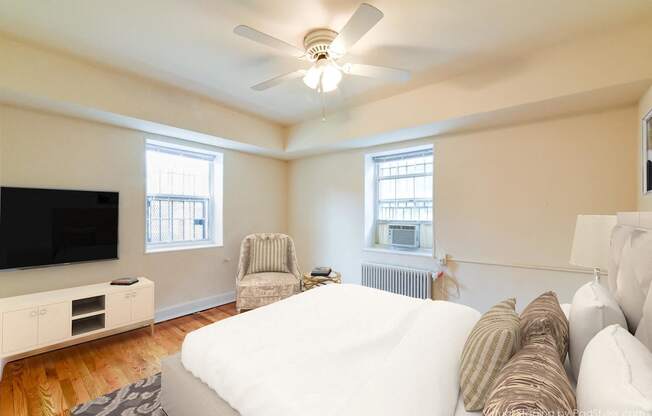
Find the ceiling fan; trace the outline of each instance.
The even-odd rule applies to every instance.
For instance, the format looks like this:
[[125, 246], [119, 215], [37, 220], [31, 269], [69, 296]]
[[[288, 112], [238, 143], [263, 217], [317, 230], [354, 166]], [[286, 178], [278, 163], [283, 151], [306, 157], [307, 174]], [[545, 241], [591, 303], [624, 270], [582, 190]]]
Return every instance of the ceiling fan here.
[[366, 3], [362, 3], [339, 33], [330, 29], [321, 28], [310, 30], [304, 37], [304, 50], [245, 25], [240, 25], [234, 28], [234, 33], [254, 41], [282, 51], [299, 59], [311, 62], [312, 66], [308, 69], [301, 69], [280, 75], [250, 87], [257, 91], [262, 91], [294, 79], [301, 78], [306, 85], [320, 93], [330, 92], [337, 88], [344, 74], [375, 78], [390, 81], [407, 81], [410, 77], [410, 71], [386, 67], [353, 63], [340, 63], [340, 61], [357, 41], [382, 19], [383, 13], [378, 9]]

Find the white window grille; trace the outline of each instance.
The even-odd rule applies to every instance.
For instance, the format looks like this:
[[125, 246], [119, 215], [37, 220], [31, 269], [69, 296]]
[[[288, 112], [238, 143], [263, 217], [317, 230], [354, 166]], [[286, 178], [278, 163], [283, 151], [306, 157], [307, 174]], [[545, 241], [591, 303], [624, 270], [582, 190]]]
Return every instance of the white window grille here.
[[216, 154], [184, 149], [174, 146], [167, 147], [163, 144], [155, 144], [148, 142], [146, 150], [147, 179], [146, 216], [146, 243], [148, 249], [158, 249], [173, 246], [186, 246], [210, 244], [215, 241], [214, 231], [215, 211], [215, 163]]
[[433, 194], [433, 149], [422, 150], [380, 155], [372, 157], [374, 169], [375, 187], [375, 243], [379, 245], [387, 245], [388, 224], [414, 224], [420, 227], [420, 249], [432, 248]]

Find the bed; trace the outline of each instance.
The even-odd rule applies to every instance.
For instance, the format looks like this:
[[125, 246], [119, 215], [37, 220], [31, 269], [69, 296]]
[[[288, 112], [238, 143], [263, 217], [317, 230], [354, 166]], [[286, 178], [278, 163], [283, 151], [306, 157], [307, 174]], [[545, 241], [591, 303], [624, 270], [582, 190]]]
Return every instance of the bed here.
[[[376, 415], [404, 413], [453, 415], [457, 404], [459, 357], [468, 334], [479, 317], [479, 312], [467, 306], [446, 302], [434, 302], [397, 295], [356, 285], [328, 285], [202, 328], [187, 335], [180, 355], [164, 362], [162, 404], [169, 416], [185, 414], [234, 415], [236, 408], [243, 415], [294, 415], [360, 414], [372, 410]], [[403, 398], [400, 403], [393, 399], [398, 395]], [[189, 406], [198, 406], [190, 414]]]
[[[469, 307], [453, 303], [414, 299], [355, 285], [330, 285], [294, 296], [281, 302], [251, 311], [205, 327], [187, 334], [181, 353], [163, 360], [161, 404], [169, 416], [194, 415], [198, 416], [351, 415], [372, 414], [376, 416], [401, 414], [454, 416], [479, 415], [465, 411], [459, 393], [459, 358], [468, 334], [480, 316], [479, 312]], [[652, 213], [619, 213], [619, 228], [645, 232], [652, 230]], [[621, 292], [611, 275], [607, 280], [613, 292]], [[615, 270], [624, 268], [623, 259], [615, 258]]]

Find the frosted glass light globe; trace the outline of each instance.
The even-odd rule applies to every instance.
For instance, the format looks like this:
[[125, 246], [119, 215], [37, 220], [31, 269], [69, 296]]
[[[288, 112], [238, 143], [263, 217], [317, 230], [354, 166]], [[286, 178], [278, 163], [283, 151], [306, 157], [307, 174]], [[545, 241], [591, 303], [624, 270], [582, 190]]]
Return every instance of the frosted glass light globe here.
[[317, 64], [315, 64], [307, 71], [303, 78], [303, 83], [312, 89], [317, 89], [321, 75], [321, 71]]
[[342, 74], [335, 64], [325, 59], [321, 59], [314, 64], [306, 73], [303, 78], [303, 82], [309, 87], [313, 89], [318, 89], [323, 92], [329, 92], [335, 90], [339, 84], [342, 78]]
[[342, 74], [340, 70], [330, 62], [323, 66], [322, 72], [321, 83], [321, 88], [323, 92], [329, 92], [335, 90], [338, 86], [342, 78]]

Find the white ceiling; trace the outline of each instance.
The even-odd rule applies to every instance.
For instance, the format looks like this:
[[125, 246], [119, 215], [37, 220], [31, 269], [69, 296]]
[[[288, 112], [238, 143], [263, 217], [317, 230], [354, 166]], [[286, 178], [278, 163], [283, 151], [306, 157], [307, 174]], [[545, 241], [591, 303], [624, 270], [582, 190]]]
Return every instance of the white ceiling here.
[[[297, 80], [264, 92], [252, 91], [250, 86], [279, 74], [296, 69], [300, 63], [273, 50], [234, 35], [231, 30], [238, 24], [246, 24], [298, 46], [309, 29], [318, 27], [341, 28], [360, 2], [345, 0], [54, 0], [0, 0], [0, 31], [19, 38], [25, 39], [206, 95], [226, 104], [284, 124], [299, 122], [318, 114], [321, 104], [314, 92]], [[443, 78], [460, 71], [510, 58], [587, 32], [603, 30], [652, 15], [652, 0], [367, 0], [384, 12], [385, 18], [358, 43], [349, 55], [352, 61], [410, 69], [414, 72], [413, 81], [399, 86], [364, 78], [344, 78], [339, 91], [328, 95], [327, 106], [331, 109], [371, 100]]]

